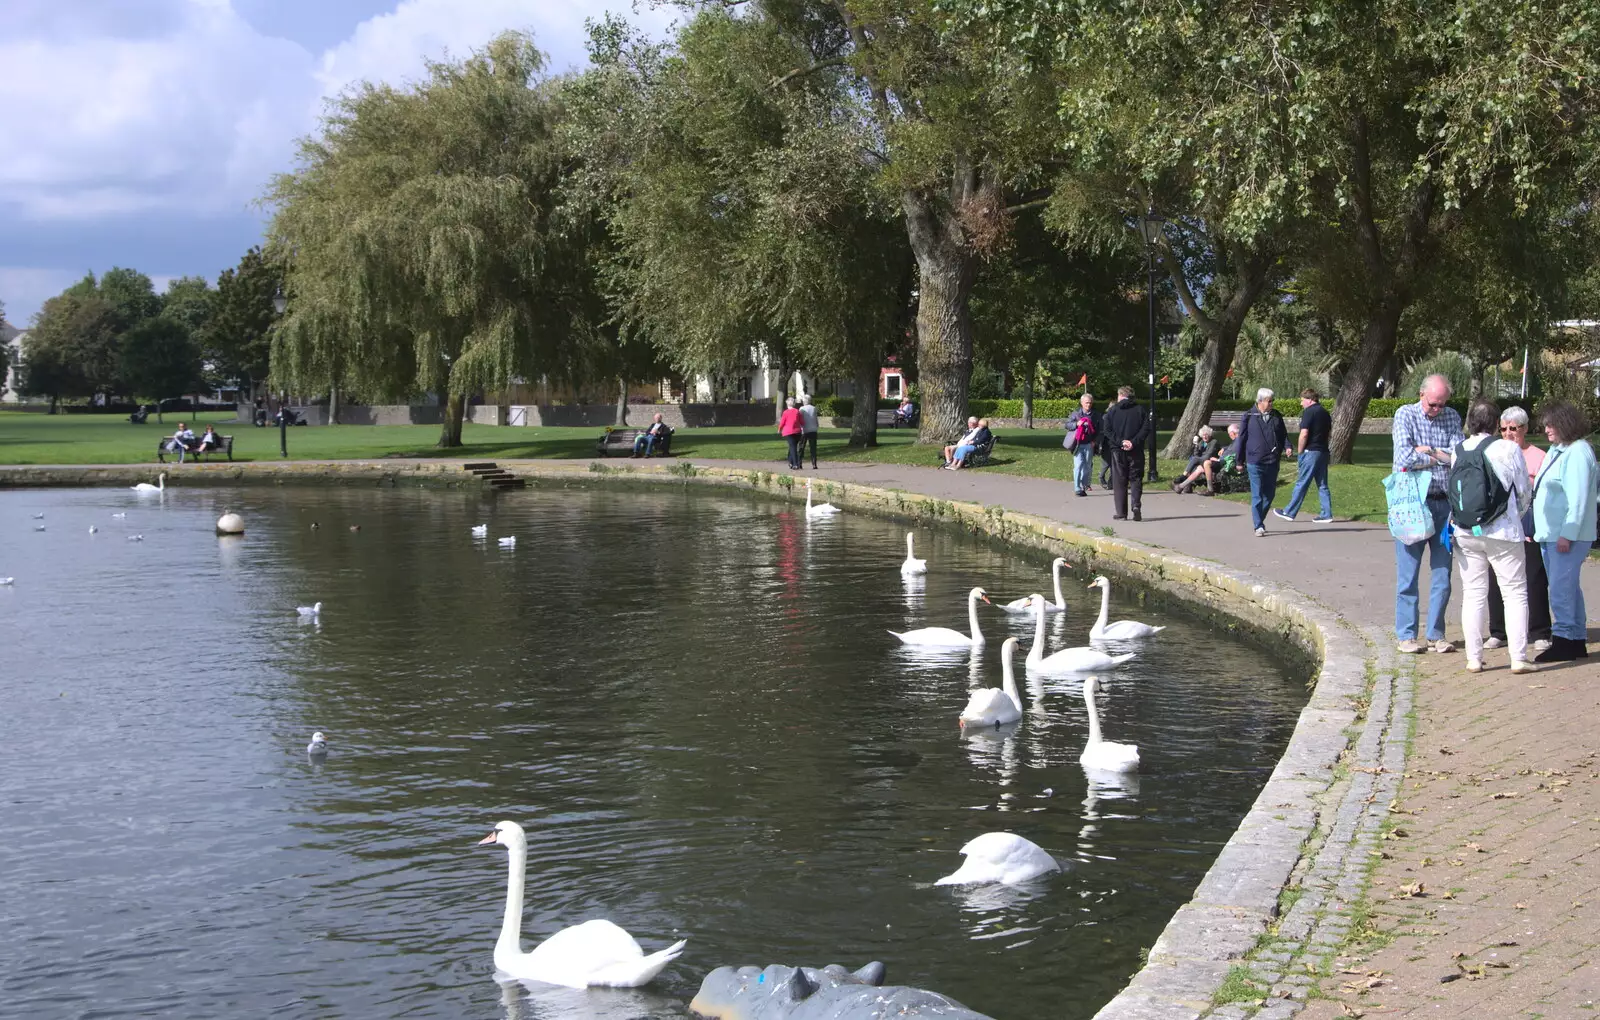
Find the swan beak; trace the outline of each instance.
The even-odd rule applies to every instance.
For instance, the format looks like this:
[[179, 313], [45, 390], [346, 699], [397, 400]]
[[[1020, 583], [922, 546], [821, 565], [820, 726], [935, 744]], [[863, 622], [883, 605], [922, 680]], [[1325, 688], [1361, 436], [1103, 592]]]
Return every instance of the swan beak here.
[[984, 603], [992, 605], [993, 604], [989, 598], [985, 595], [979, 595], [980, 598]]
[[498, 831], [492, 831], [488, 836], [479, 841], [476, 845], [487, 845], [497, 843]]

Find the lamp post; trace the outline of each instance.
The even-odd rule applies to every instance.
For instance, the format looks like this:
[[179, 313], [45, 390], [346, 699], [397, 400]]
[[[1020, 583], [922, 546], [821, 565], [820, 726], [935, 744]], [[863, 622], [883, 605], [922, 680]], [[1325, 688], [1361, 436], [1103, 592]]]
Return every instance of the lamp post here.
[[1141, 232], [1146, 243], [1147, 263], [1148, 351], [1148, 381], [1150, 401], [1151, 429], [1147, 481], [1159, 481], [1157, 468], [1156, 407], [1156, 340], [1154, 295], [1156, 276], [1154, 256], [1156, 242], [1162, 235], [1166, 220], [1157, 214], [1152, 207], [1140, 219]]
[[[280, 391], [280, 408], [279, 412], [280, 428], [280, 456], [287, 459], [287, 441], [286, 388]], [[281, 316], [286, 310], [287, 300], [280, 285], [276, 290], [272, 300], [275, 313]]]

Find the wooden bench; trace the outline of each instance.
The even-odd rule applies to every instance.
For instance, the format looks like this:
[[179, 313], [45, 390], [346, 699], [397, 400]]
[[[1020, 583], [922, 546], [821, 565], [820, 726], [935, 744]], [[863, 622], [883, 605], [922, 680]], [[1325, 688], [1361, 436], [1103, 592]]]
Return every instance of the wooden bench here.
[[903, 424], [909, 427], [916, 428], [920, 422], [920, 407], [914, 409], [909, 422], [902, 421], [899, 417], [896, 409], [878, 409], [876, 423], [878, 427], [898, 428]]
[[[629, 456], [633, 454], [635, 441], [648, 430], [641, 428], [612, 428], [603, 433], [597, 444], [597, 454], [603, 457], [609, 456], [614, 452]], [[667, 457], [673, 456], [670, 449], [674, 431], [669, 427], [663, 437], [656, 442], [652, 455]]]
[[[963, 468], [968, 468], [986, 466], [989, 462], [998, 438], [992, 434], [989, 441], [976, 447], [963, 463]], [[939, 463], [943, 464], [942, 450], [939, 457]]]
[[1213, 411], [1208, 420], [1208, 424], [1213, 428], [1225, 428], [1230, 425], [1237, 425], [1241, 423], [1245, 413], [1240, 411]]
[[[229, 461], [233, 460], [232, 454], [234, 439], [233, 435], [220, 435], [222, 445], [202, 452], [198, 447], [198, 438], [196, 447], [186, 451], [185, 456], [191, 456], [198, 460], [203, 459], [206, 454], [226, 452]], [[166, 463], [166, 455], [177, 452], [168, 449], [168, 444], [172, 441], [170, 436], [164, 436], [158, 442], [157, 454], [159, 462]]]

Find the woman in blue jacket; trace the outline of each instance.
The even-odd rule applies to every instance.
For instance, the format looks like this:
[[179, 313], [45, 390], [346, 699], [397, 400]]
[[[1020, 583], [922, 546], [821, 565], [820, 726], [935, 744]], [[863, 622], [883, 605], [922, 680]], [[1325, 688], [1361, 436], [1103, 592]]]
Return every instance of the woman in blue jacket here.
[[1552, 628], [1552, 646], [1534, 658], [1536, 662], [1569, 661], [1586, 657], [1586, 608], [1580, 582], [1580, 571], [1596, 538], [1597, 491], [1600, 487], [1594, 451], [1585, 439], [1591, 428], [1582, 411], [1566, 401], [1554, 401], [1540, 409], [1540, 417], [1550, 446], [1536, 479], [1533, 512], [1535, 541], [1540, 544], [1548, 577]]

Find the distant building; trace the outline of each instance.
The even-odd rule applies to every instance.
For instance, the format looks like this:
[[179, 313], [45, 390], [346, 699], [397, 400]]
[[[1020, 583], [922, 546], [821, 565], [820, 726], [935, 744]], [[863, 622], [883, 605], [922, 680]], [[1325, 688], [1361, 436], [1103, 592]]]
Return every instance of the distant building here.
[[20, 403], [22, 399], [18, 391], [20, 385], [23, 360], [23, 348], [27, 332], [14, 327], [4, 320], [0, 320], [0, 346], [7, 348], [7, 370], [0, 386], [0, 403]]

